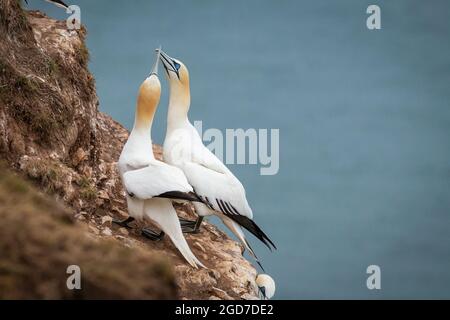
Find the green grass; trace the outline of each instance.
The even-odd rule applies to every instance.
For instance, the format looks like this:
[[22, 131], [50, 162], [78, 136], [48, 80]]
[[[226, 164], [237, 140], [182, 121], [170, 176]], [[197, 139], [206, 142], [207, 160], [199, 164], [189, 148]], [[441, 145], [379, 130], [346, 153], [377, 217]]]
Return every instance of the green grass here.
[[42, 108], [36, 108], [34, 111], [28, 104], [22, 103], [24, 104], [14, 104], [9, 106], [9, 110], [13, 117], [25, 123], [30, 127], [33, 132], [37, 133], [42, 140], [42, 142], [46, 142], [50, 141], [51, 133], [61, 128], [61, 124], [55, 119], [48, 109]]
[[20, 75], [17, 74], [16, 76], [14, 85], [16, 89], [24, 91], [26, 94], [30, 94], [35, 93], [38, 91], [38, 85], [33, 81], [31, 79], [24, 76]]
[[56, 62], [56, 61], [51, 58], [48, 58], [47, 63], [47, 68], [49, 76], [57, 76], [59, 73], [59, 66]]
[[93, 184], [87, 177], [83, 176], [77, 182], [80, 187], [80, 197], [85, 200], [90, 201], [94, 201], [97, 197], [97, 191], [94, 185]]
[[84, 43], [81, 43], [81, 45], [75, 48], [75, 54], [79, 63], [83, 66], [87, 66], [88, 63], [90, 58], [89, 51]]
[[[42, 195], [30, 184], [8, 170], [0, 164], [0, 215], [2, 219], [0, 226], [0, 299], [138, 299], [177, 299], [176, 285], [173, 271], [166, 258], [157, 253], [139, 248], [128, 249], [114, 239], [93, 239], [87, 235], [86, 227], [74, 222], [71, 211], [50, 197]], [[67, 290], [66, 282], [67, 278], [66, 268], [74, 263], [81, 267], [83, 290], [76, 292]], [[27, 192], [22, 194], [24, 184]]]

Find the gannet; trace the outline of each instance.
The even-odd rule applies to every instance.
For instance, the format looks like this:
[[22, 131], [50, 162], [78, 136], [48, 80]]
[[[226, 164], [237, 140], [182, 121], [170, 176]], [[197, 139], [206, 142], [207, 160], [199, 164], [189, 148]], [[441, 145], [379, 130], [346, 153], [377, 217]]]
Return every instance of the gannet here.
[[268, 300], [272, 298], [274, 296], [276, 288], [274, 279], [273, 278], [266, 274], [259, 274], [256, 278], [256, 283], [258, 287], [260, 296], [262, 300]]
[[157, 50], [157, 57], [155, 65], [149, 77], [144, 81], [140, 87], [137, 102], [135, 121], [133, 129], [123, 149], [118, 162], [118, 166], [121, 178], [127, 194], [127, 201], [130, 217], [124, 221], [113, 221], [119, 225], [127, 227], [129, 223], [135, 219], [141, 220], [148, 219], [155, 223], [162, 231], [158, 234], [149, 229], [143, 229], [142, 234], [152, 240], [160, 240], [166, 233], [189, 264], [196, 268], [203, 265], [193, 254], [184, 238], [178, 217], [170, 199], [175, 197], [193, 200], [192, 189], [183, 173], [180, 169], [168, 165], [155, 159], [152, 150], [151, 129], [154, 115], [160, 100], [161, 86], [158, 76], [159, 50]]
[[[68, 7], [63, 1], [59, 0], [44, 0], [55, 5], [62, 8], [67, 9]], [[26, 0], [25, 1], [28, 5], [28, 1]]]
[[186, 176], [189, 183], [193, 188], [203, 203], [195, 202], [194, 206], [199, 217], [195, 222], [181, 220], [184, 232], [197, 233], [204, 216], [215, 215], [219, 217], [230, 230], [234, 233], [244, 246], [260, 265], [257, 257], [246, 239], [241, 226], [245, 228], [271, 249], [271, 246], [276, 247], [263, 231], [254, 223], [252, 210], [247, 202], [245, 190], [241, 183], [223, 163], [208, 149], [204, 145], [195, 127], [189, 122], [188, 115], [191, 101], [190, 94], [189, 72], [186, 66], [180, 61], [169, 56], [161, 50], [160, 59], [165, 69], [170, 88], [167, 127], [163, 155], [166, 162], [181, 169]]

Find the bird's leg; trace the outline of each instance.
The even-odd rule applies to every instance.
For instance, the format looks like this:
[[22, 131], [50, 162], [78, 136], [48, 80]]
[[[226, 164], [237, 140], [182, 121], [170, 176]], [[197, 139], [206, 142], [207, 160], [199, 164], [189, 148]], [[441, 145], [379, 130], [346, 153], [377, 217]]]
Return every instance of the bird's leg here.
[[204, 218], [203, 216], [199, 216], [197, 219], [195, 226], [194, 232], [197, 233], [198, 233], [198, 232], [200, 228]]
[[[194, 227], [196, 222], [196, 220], [190, 220], [182, 218], [179, 218], [180, 223], [182, 227], [185, 226]], [[190, 205], [186, 205], [182, 208], [189, 214], [195, 215], [194, 214], [194, 212], [192, 210]]]
[[162, 240], [165, 235], [165, 234], [162, 230], [159, 234], [154, 231], [149, 229], [150, 228], [143, 228], [141, 232], [142, 236], [143, 236], [153, 241], [158, 241]]
[[201, 224], [204, 218], [203, 216], [199, 216], [196, 221], [191, 222], [190, 224], [186, 224], [186, 225], [181, 224], [183, 233], [187, 233], [196, 234], [198, 233], [201, 226]]
[[195, 227], [196, 221], [189, 220], [181, 218], [179, 218], [180, 223], [182, 227], [184, 226], [188, 226], [193, 227], [194, 225]]
[[122, 221], [123, 220], [113, 219], [113, 223], [114, 223], [122, 227], [124, 227], [128, 229], [129, 229], [133, 228], [129, 226], [129, 223], [133, 222], [135, 219], [131, 216], [126, 219]]

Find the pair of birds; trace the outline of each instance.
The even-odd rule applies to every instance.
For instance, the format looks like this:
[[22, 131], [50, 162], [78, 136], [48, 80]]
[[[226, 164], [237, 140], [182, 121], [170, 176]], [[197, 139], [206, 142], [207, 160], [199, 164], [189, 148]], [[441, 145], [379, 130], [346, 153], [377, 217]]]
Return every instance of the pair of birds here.
[[[126, 192], [129, 217], [123, 221], [113, 220], [117, 225], [130, 228], [129, 224], [135, 220], [144, 220], [148, 219], [159, 227], [162, 231], [156, 232], [148, 228], [142, 230], [143, 236], [155, 241], [160, 240], [164, 235], [168, 236], [187, 262], [194, 268], [205, 267], [191, 251], [183, 233], [197, 233], [205, 216], [217, 215], [237, 237], [262, 268], [255, 253], [246, 239], [242, 228], [246, 229], [264, 243], [269, 249], [276, 248], [274, 244], [253, 220], [253, 213], [247, 201], [244, 187], [232, 173], [210, 150], [205, 147], [197, 131], [187, 118], [191, 102], [189, 72], [186, 66], [180, 61], [169, 56], [160, 49], [156, 49], [156, 61], [150, 75], [140, 86], [138, 94], [134, 126], [120, 156], [118, 163], [119, 172]], [[160, 100], [161, 86], [158, 76], [159, 61], [163, 65], [170, 89], [166, 138], [163, 147], [164, 163], [154, 158], [152, 147], [151, 130], [155, 114]], [[171, 201], [192, 202], [198, 217], [196, 221], [179, 219]], [[276, 286], [269, 276], [261, 275], [256, 280], [264, 298], [272, 296]]]
[[[245, 237], [241, 227], [247, 229], [270, 248], [275, 245], [252, 219], [253, 213], [247, 201], [245, 190], [241, 183], [211, 151], [205, 147], [198, 133], [187, 117], [190, 106], [190, 89], [188, 68], [180, 61], [172, 58], [158, 48], [155, 64], [149, 77], [144, 81], [139, 90], [134, 127], [123, 149], [118, 164], [121, 177], [126, 190], [130, 218], [116, 223], [126, 227], [134, 220], [148, 218], [158, 225], [164, 233], [156, 233], [148, 229], [143, 230], [144, 235], [153, 240], [159, 240], [165, 233], [169, 236], [185, 258], [193, 267], [202, 266], [189, 249], [182, 236], [182, 231], [197, 234], [204, 216], [217, 215], [238, 238], [252, 255], [257, 258]], [[163, 64], [170, 87], [170, 96], [166, 137], [164, 144], [164, 163], [155, 159], [152, 150], [151, 129], [154, 117], [161, 96], [161, 86], [158, 76], [159, 59]], [[189, 201], [193, 203], [199, 217], [196, 221], [178, 220], [171, 200]]]
[[[183, 233], [197, 233], [205, 216], [216, 215], [236, 236], [260, 266], [264, 270], [244, 234], [242, 228], [246, 229], [264, 243], [269, 249], [276, 248], [274, 244], [253, 220], [253, 213], [247, 201], [244, 187], [228, 168], [204, 145], [197, 131], [187, 118], [191, 102], [190, 94], [189, 71], [182, 62], [169, 56], [160, 49], [157, 49], [155, 63], [149, 76], [139, 88], [134, 126], [120, 156], [118, 164], [119, 172], [126, 191], [129, 217], [123, 221], [113, 220], [117, 225], [130, 228], [129, 224], [135, 220], [149, 220], [158, 226], [162, 231], [156, 232], [148, 228], [142, 229], [142, 235], [152, 240], [157, 241], [167, 234], [175, 246], [190, 265], [195, 268], [199, 266], [206, 268], [191, 251]], [[156, 160], [153, 154], [151, 134], [152, 125], [161, 94], [161, 84], [158, 77], [158, 67], [161, 60], [170, 88], [170, 94], [166, 136], [163, 148], [164, 162]], [[171, 201], [192, 202], [198, 217], [196, 221], [179, 219]], [[256, 282], [263, 298], [271, 298], [275, 291], [275, 283], [269, 275], [258, 275]]]
[[[160, 240], [166, 233], [188, 263], [195, 268], [199, 266], [207, 268], [193, 255], [182, 233], [198, 233], [204, 216], [217, 215], [237, 237], [260, 266], [264, 270], [252, 248], [245, 237], [242, 227], [249, 231], [265, 244], [269, 249], [276, 248], [274, 244], [253, 220], [253, 213], [247, 201], [244, 187], [232, 173], [210, 150], [205, 147], [198, 133], [187, 118], [190, 105], [190, 89], [188, 69], [182, 62], [169, 56], [160, 49], [156, 49], [156, 62], [149, 77], [143, 82], [139, 90], [134, 127], [123, 149], [118, 164], [120, 175], [127, 193], [127, 204], [130, 217], [123, 221], [113, 220], [117, 224], [129, 228], [129, 224], [136, 219], [141, 220], [149, 219], [162, 230], [158, 233], [145, 227], [142, 231], [143, 236], [155, 241]], [[158, 161], [154, 157], [152, 148], [151, 131], [154, 116], [160, 100], [161, 86], [158, 76], [159, 60], [163, 64], [170, 87], [170, 97], [166, 138], [164, 144], [164, 159], [166, 163]], [[192, 201], [199, 218], [195, 221], [179, 219], [171, 201]], [[263, 299], [269, 299], [275, 294], [275, 283], [271, 277], [261, 273], [255, 280]], [[67, 10], [68, 6], [61, 0], [45, 0]]]
[[[127, 204], [130, 217], [123, 221], [113, 220], [117, 224], [129, 228], [129, 224], [136, 219], [141, 220], [149, 219], [163, 231], [158, 233], [147, 228], [142, 229], [142, 234], [149, 239], [157, 241], [167, 234], [188, 263], [195, 268], [199, 266], [207, 268], [193, 255], [182, 233], [198, 233], [204, 216], [217, 215], [237, 237], [260, 266], [264, 270], [252, 248], [245, 237], [242, 227], [252, 233], [270, 249], [276, 247], [263, 231], [253, 221], [253, 214], [246, 198], [245, 190], [240, 182], [224, 164], [204, 146], [199, 134], [189, 121], [188, 116], [190, 105], [190, 89], [188, 69], [182, 62], [167, 55], [160, 49], [156, 49], [157, 56], [155, 64], [150, 75], [142, 84], [139, 90], [134, 127], [123, 149], [118, 164], [120, 175], [127, 193]], [[158, 76], [159, 59], [162, 62], [170, 85], [170, 97], [166, 138], [164, 144], [164, 163], [155, 159], [152, 151], [151, 129], [155, 113], [159, 103], [161, 92], [161, 86]], [[179, 219], [171, 201], [192, 201], [199, 218], [195, 221]], [[269, 299], [275, 294], [275, 281], [269, 276], [261, 273], [255, 280], [263, 299]], [[62, 8], [69, 8], [62, 0], [45, 0]]]

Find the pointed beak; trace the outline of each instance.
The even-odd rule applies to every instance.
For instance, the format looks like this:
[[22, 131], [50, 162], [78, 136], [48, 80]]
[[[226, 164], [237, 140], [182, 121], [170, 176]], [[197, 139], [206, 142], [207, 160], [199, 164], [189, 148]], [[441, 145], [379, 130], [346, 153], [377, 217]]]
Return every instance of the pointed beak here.
[[167, 55], [164, 51], [160, 50], [160, 59], [163, 64], [164, 67], [168, 76], [170, 77], [170, 72], [174, 72], [177, 76], [179, 80], [180, 78], [179, 71], [179, 67], [176, 66], [178, 65], [174, 60], [174, 59]]
[[151, 75], [149, 76], [154, 75], [158, 76], [158, 70], [159, 62], [161, 51], [161, 47], [158, 49], [156, 49], [156, 60], [152, 69]]

